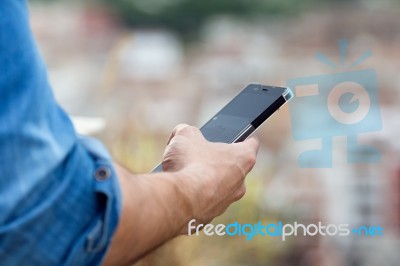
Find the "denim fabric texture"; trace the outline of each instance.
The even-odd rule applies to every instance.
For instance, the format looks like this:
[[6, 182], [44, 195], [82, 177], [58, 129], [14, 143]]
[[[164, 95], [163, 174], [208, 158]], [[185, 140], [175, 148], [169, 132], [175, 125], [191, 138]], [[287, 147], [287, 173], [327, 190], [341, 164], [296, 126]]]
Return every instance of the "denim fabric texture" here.
[[38, 52], [29, 25], [28, 7], [25, 0], [1, 0], [0, 5], [0, 265], [97, 265], [101, 263], [117, 226], [121, 210], [121, 192], [111, 159], [102, 144], [94, 139], [77, 135], [69, 118], [54, 99], [47, 77], [46, 68]]

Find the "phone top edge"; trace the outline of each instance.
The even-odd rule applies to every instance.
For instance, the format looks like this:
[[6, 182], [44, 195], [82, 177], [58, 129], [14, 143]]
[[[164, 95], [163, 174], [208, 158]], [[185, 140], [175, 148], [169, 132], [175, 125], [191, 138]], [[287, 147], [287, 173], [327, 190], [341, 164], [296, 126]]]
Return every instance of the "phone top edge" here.
[[286, 101], [287, 102], [293, 98], [294, 96], [294, 95], [291, 89], [290, 88], [286, 88], [286, 89], [282, 95], [283, 97]]

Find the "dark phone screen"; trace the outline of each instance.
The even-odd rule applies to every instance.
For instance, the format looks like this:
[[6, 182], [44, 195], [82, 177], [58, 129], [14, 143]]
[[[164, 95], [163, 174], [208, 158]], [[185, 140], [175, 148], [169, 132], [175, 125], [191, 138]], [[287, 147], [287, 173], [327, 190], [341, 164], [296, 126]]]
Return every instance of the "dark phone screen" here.
[[230, 102], [218, 113], [200, 129], [205, 138], [209, 141], [214, 142], [232, 143], [235, 138], [243, 129], [250, 124], [281, 96], [281, 93], [272, 93], [268, 91], [264, 91], [258, 87], [253, 87], [244, 90]]

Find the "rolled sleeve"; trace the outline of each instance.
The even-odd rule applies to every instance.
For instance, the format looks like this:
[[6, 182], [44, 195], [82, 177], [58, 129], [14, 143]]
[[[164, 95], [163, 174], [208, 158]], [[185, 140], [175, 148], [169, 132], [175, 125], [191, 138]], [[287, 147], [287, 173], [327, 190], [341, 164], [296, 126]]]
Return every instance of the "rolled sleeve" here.
[[94, 189], [100, 205], [101, 214], [98, 218], [93, 229], [88, 234], [85, 240], [85, 253], [96, 253], [104, 251], [110, 243], [112, 236], [115, 231], [118, 224], [118, 218], [120, 217], [122, 204], [121, 199], [121, 193], [117, 176], [112, 163], [112, 160], [104, 146], [97, 139], [81, 136], [79, 139], [79, 143], [84, 147], [94, 161], [94, 167], [92, 177], [94, 180]]
[[97, 147], [93, 149], [94, 140], [80, 139], [72, 149], [59, 168], [48, 179], [50, 183], [47, 189], [31, 193], [28, 197], [36, 201], [35, 207], [11, 222], [0, 227], [0, 257], [2, 265], [96, 265], [100, 264], [108, 248], [117, 226], [121, 208], [121, 195], [117, 177], [107, 153], [98, 153], [102, 144], [96, 143]]

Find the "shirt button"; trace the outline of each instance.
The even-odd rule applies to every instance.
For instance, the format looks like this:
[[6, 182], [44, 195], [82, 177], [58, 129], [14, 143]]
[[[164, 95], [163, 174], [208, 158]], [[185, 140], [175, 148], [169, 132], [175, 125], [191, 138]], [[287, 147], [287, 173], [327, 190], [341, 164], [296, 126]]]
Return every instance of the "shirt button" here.
[[107, 179], [111, 176], [111, 172], [110, 169], [104, 166], [100, 166], [102, 167], [97, 168], [95, 174], [95, 178], [99, 181], [103, 181]]

